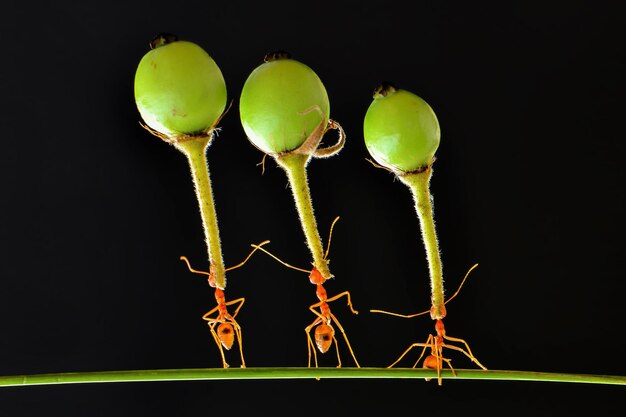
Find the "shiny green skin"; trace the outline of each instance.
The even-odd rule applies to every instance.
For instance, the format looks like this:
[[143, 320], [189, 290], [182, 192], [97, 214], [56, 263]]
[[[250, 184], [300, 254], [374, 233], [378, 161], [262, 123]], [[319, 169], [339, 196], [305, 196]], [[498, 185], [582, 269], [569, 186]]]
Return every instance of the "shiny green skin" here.
[[276, 154], [297, 149], [321, 124], [326, 125], [329, 119], [330, 105], [325, 87], [313, 70], [304, 64], [294, 60], [285, 58], [264, 63], [255, 69], [245, 82], [240, 99], [240, 115], [243, 128], [248, 138], [257, 148], [266, 153]]
[[432, 109], [423, 99], [408, 91], [399, 89], [388, 94], [374, 99], [367, 111], [364, 122], [364, 136], [367, 149], [377, 163], [396, 172], [405, 173], [416, 171], [424, 168], [432, 164], [434, 156], [440, 142], [440, 128], [436, 115]]
[[226, 105], [227, 95], [225, 82], [222, 73], [213, 59], [199, 46], [191, 42], [183, 41], [177, 41], [155, 48], [144, 55], [136, 69], [134, 88], [136, 105], [145, 123], [151, 128], [169, 137], [199, 134], [212, 127], [223, 113]]

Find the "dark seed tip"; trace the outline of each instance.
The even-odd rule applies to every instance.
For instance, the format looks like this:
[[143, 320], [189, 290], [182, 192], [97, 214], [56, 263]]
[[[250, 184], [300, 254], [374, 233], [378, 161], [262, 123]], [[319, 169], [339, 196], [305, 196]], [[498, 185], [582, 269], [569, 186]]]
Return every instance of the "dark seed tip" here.
[[153, 38], [149, 45], [150, 45], [150, 49], [155, 49], [162, 46], [166, 45], [170, 43], [178, 41], [178, 37], [176, 35], [168, 33], [161, 33], [159, 34]]
[[264, 58], [264, 62], [269, 62], [278, 60], [283, 59], [291, 59], [291, 55], [290, 53], [285, 51], [279, 50], [280, 51], [275, 51], [267, 53]]
[[387, 82], [383, 82], [377, 86], [374, 90], [373, 97], [374, 99], [385, 97], [395, 92], [397, 89], [393, 83]]

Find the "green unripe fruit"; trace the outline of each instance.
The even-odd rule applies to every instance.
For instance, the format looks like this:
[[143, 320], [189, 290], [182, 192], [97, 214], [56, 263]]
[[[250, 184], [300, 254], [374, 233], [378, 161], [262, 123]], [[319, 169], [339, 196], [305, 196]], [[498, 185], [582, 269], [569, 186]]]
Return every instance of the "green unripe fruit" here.
[[240, 99], [240, 117], [246, 135], [255, 146], [265, 153], [276, 154], [299, 148], [314, 131], [322, 125], [325, 127], [329, 120], [330, 108], [328, 96], [325, 87], [315, 72], [305, 64], [282, 55], [268, 59], [251, 73], [244, 85]]
[[141, 60], [136, 71], [134, 87], [136, 105], [145, 123], [152, 129], [168, 137], [202, 134], [215, 127], [226, 106], [227, 97], [225, 81], [219, 68], [213, 59], [199, 46], [191, 42], [168, 39], [161, 35], [152, 42], [154, 49], [145, 54]]
[[397, 90], [389, 85], [382, 85], [375, 94], [373, 101], [367, 111], [364, 122], [364, 136], [367, 149], [377, 163], [397, 173], [406, 173], [424, 169], [433, 163], [435, 153], [440, 143], [440, 127], [436, 116], [433, 110], [423, 99], [412, 93], [401, 89]]

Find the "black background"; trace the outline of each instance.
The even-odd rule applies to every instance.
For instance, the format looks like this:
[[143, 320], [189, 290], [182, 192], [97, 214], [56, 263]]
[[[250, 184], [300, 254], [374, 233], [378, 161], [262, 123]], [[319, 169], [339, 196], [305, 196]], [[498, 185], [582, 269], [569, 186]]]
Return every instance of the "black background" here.
[[[423, 341], [434, 325], [428, 317], [406, 320], [368, 313], [373, 307], [408, 313], [429, 308], [427, 269], [416, 216], [408, 189], [389, 174], [368, 164], [361, 124], [374, 87], [384, 79], [421, 96], [435, 108], [443, 133], [431, 186], [449, 295], [472, 264], [480, 263], [459, 296], [448, 305], [448, 334], [467, 339], [477, 357], [489, 368], [599, 374], [626, 375], [624, 321], [624, 99], [626, 18], [609, 2], [393, 2], [345, 4], [245, 2], [23, 2], [7, 0], [1, 13], [0, 124], [2, 131], [0, 231], [0, 375], [221, 366], [219, 355], [200, 316], [214, 305], [212, 292], [203, 279], [188, 272], [178, 257], [186, 254], [197, 268], [208, 268], [199, 214], [185, 157], [141, 128], [133, 97], [133, 74], [152, 37], [163, 30], [204, 46], [221, 68], [234, 106], [221, 123], [223, 130], [208, 152], [226, 266], [240, 262], [253, 242], [271, 239], [270, 249], [292, 264], [307, 267], [310, 261], [284, 173], [269, 159], [261, 176], [261, 153], [248, 142], [238, 119], [238, 97], [245, 79], [269, 51], [283, 49], [313, 68], [324, 82], [331, 100], [331, 117], [343, 124], [349, 139], [338, 157], [310, 162], [308, 173], [320, 232], [326, 241], [329, 224], [338, 215], [330, 256], [335, 279], [325, 285], [330, 295], [349, 289], [360, 315], [352, 316], [342, 301], [332, 306], [345, 328], [362, 366], [386, 367], [413, 341]], [[419, 380], [354, 380], [350, 379], [144, 383], [12, 388], [0, 389], [0, 416], [117, 416], [269, 415], [283, 409], [301, 415], [501, 413], [527, 415], [618, 413], [625, 397], [623, 387], [550, 383], [445, 380], [442, 387]], [[314, 319], [307, 307], [317, 300], [307, 277], [259, 254], [243, 268], [228, 273], [228, 298], [246, 297], [240, 316], [248, 367], [307, 366], [304, 327]], [[465, 358], [450, 354], [456, 368], [473, 367]], [[334, 354], [326, 354], [320, 364], [334, 367]], [[238, 365], [236, 352], [228, 352], [229, 363]], [[345, 364], [351, 366], [348, 353], [341, 351]]]

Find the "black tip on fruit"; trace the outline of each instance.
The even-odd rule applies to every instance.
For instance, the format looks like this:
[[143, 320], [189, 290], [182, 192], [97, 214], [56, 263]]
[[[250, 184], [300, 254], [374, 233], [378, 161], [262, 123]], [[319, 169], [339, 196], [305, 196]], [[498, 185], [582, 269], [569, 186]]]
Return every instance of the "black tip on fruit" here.
[[383, 82], [377, 86], [374, 90], [373, 97], [374, 99], [385, 97], [395, 92], [397, 89], [394, 84], [393, 84], [389, 82]]
[[170, 43], [178, 41], [178, 37], [176, 35], [168, 33], [161, 33], [159, 34], [153, 38], [149, 45], [150, 45], [150, 49], [155, 49], [162, 46], [166, 45]]
[[264, 58], [265, 63], [282, 59], [291, 59], [291, 55], [290, 53], [285, 51], [279, 50], [280, 51], [275, 51], [267, 53]]

